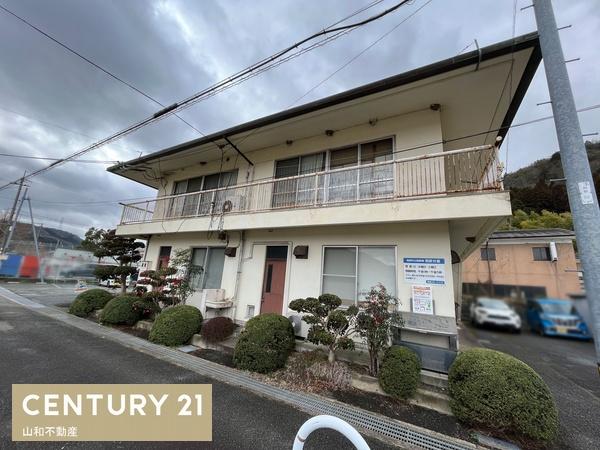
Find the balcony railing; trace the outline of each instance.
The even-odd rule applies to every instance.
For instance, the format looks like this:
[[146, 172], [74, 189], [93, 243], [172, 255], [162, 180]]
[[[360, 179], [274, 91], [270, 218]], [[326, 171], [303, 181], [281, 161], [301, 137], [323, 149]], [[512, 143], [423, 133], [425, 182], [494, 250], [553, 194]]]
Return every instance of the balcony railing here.
[[324, 207], [336, 205], [389, 200], [427, 196], [494, 190], [502, 190], [501, 173], [495, 146], [480, 146], [470, 148], [314, 173], [284, 178], [271, 179], [211, 190], [163, 197], [147, 201], [125, 204], [120, 224], [128, 224], [227, 214], [260, 212], [286, 209]]

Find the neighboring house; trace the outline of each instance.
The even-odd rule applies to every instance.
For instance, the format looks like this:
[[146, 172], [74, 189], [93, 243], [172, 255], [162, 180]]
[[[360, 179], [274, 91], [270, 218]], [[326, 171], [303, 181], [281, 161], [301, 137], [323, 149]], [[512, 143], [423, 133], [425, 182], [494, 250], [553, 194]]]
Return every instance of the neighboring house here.
[[[198, 291], [187, 301], [200, 307], [207, 316], [226, 314], [241, 323], [261, 313], [294, 314], [287, 306], [291, 300], [328, 293], [338, 294], [346, 305], [354, 304], [379, 282], [398, 298], [408, 319], [402, 340], [448, 348], [456, 347], [455, 302], [460, 293], [460, 261], [476, 249], [511, 211], [508, 192], [503, 190], [496, 143], [507, 131], [541, 59], [537, 34], [530, 34], [347, 91], [172, 147], [110, 168], [111, 172], [159, 190], [156, 200], [126, 204], [116, 233], [148, 240], [145, 263], [150, 269], [167, 265], [176, 248], [193, 248], [193, 262], [204, 270], [194, 279]], [[425, 320], [410, 311], [434, 313]], [[306, 334], [304, 323], [298, 334]]]
[[472, 253], [463, 263], [463, 292], [466, 304], [472, 297], [481, 295], [507, 299], [520, 308], [524, 308], [527, 300], [539, 297], [568, 298], [573, 295], [581, 294], [581, 284], [579, 278], [578, 266], [573, 242], [576, 236], [573, 231], [561, 229], [537, 229], [533, 230], [521, 229], [523, 230], [496, 231], [482, 245], [478, 251]]

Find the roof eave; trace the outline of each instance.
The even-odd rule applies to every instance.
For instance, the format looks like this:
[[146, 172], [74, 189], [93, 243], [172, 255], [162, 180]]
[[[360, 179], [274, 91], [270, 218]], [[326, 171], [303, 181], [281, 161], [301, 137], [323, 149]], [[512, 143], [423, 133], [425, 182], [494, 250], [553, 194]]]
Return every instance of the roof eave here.
[[251, 121], [164, 149], [139, 158], [111, 166], [106, 170], [117, 174], [128, 166], [133, 166], [144, 163], [195, 147], [286, 120], [373, 94], [421, 80], [447, 72], [529, 48], [534, 49], [510, 105], [504, 118], [498, 135], [504, 137], [521, 103], [529, 85], [541, 60], [541, 54], [537, 32], [533, 32], [477, 50], [440, 61], [406, 72], [380, 80], [302, 105]]

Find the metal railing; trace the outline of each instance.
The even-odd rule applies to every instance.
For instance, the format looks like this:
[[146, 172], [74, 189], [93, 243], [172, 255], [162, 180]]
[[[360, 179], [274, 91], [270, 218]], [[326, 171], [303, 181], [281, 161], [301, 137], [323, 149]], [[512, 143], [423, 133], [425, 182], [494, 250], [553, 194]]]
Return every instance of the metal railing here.
[[160, 197], [152, 200], [125, 204], [120, 223], [127, 224], [226, 214], [245, 213], [357, 203], [427, 196], [503, 189], [501, 179], [501, 169], [498, 159], [498, 149], [491, 145], [487, 145], [370, 164], [283, 178], [265, 180], [205, 191]]

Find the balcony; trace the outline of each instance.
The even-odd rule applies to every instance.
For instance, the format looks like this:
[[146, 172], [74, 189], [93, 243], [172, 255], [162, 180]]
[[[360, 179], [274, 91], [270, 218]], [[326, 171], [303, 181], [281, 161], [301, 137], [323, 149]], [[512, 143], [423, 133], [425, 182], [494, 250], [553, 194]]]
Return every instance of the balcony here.
[[[186, 194], [167, 196], [147, 201], [125, 204], [120, 223], [120, 232], [128, 225], [158, 223], [164, 232], [166, 223], [170, 221], [182, 223], [196, 220], [196, 227], [185, 226], [186, 231], [205, 231], [214, 225], [213, 220], [226, 218], [232, 222], [234, 216], [238, 216], [235, 227], [245, 228], [246, 223], [250, 228], [278, 226], [292, 226], [296, 220], [305, 225], [307, 220], [306, 210], [332, 211], [332, 207], [346, 207], [363, 204], [360, 223], [369, 222], [369, 207], [378, 204], [381, 211], [389, 210], [389, 204], [401, 200], [437, 199], [442, 202], [459, 194], [494, 192], [503, 191], [496, 146], [482, 146], [352, 167], [276, 179], [272, 178], [229, 187]], [[273, 213], [298, 211], [301, 215], [290, 221], [289, 215], [271, 223], [262, 222], [262, 227], [251, 216], [269, 213], [269, 220], [274, 219]], [[313, 223], [336, 223], [331, 214], [321, 219], [309, 212]], [[481, 215], [504, 215], [511, 210], [503, 207], [502, 212]], [[457, 206], [445, 204], [443, 210]], [[357, 217], [357, 210], [353, 208], [353, 215]], [[177, 230], [185, 231], [179, 225]], [[142, 229], [135, 227], [139, 233]]]

